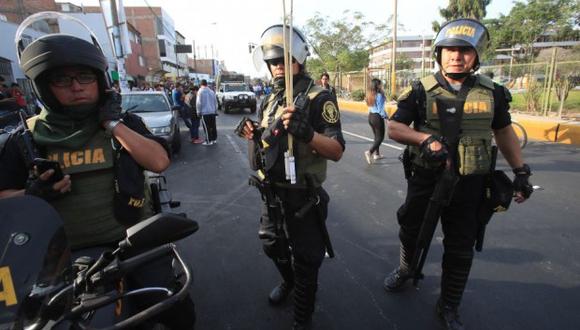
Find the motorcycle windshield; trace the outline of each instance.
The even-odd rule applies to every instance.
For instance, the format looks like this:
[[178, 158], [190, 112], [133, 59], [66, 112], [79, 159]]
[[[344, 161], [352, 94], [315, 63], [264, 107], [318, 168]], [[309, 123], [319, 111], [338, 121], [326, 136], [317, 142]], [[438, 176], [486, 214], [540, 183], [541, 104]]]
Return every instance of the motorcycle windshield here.
[[70, 251], [60, 216], [48, 203], [36, 197], [27, 196], [4, 199], [0, 199], [0, 291], [0, 328], [20, 328], [37, 320], [42, 305], [46, 304], [56, 289], [62, 286], [71, 264], [70, 259]]

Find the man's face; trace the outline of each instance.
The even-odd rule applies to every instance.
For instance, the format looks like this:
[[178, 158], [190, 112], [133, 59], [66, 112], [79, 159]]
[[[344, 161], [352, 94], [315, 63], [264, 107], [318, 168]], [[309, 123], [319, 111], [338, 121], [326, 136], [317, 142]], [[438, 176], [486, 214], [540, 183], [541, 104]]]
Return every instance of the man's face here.
[[[284, 64], [284, 58], [276, 58], [278, 59], [268, 60], [267, 62], [271, 73], [274, 78], [284, 77], [285, 73]], [[292, 64], [292, 71], [293, 75], [298, 74], [300, 70], [299, 64], [295, 61], [293, 61]]]
[[326, 76], [322, 76], [321, 81], [321, 82], [323, 86], [328, 86], [329, 84], [329, 78]]
[[452, 73], [456, 73], [469, 72], [474, 66], [477, 54], [474, 48], [470, 47], [443, 47], [441, 51], [441, 65], [445, 72]]
[[55, 97], [62, 106], [76, 106], [80, 105], [93, 104], [97, 103], [99, 95], [97, 75], [91, 69], [84, 67], [73, 66], [58, 68], [48, 76], [50, 89]]

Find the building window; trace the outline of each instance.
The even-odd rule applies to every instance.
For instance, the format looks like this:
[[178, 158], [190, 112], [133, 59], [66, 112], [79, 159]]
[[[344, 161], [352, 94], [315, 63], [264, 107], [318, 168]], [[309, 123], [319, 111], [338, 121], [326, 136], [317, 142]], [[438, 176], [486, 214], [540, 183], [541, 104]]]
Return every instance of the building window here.
[[167, 56], [166, 52], [166, 48], [165, 41], [163, 40], [158, 40], [159, 44], [159, 51], [160, 57], [165, 57]]
[[164, 26], [162, 18], [158, 17], [156, 18], [157, 28], [157, 34], [159, 35], [163, 35], [164, 33]]
[[145, 66], [145, 62], [143, 57], [140, 54], [138, 58], [139, 64], [142, 68], [143, 67]]

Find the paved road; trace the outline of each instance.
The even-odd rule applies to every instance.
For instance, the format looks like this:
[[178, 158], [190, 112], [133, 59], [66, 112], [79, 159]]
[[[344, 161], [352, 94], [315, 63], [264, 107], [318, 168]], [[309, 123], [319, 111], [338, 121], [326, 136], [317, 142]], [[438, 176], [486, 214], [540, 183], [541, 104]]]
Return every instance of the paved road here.
[[[532, 182], [546, 189], [534, 194], [532, 200], [522, 205], [514, 205], [509, 212], [495, 217], [489, 227], [483, 253], [477, 254], [461, 310], [462, 318], [469, 329], [580, 329], [580, 277], [580, 202], [580, 147], [531, 142], [525, 150], [526, 159], [534, 171]], [[388, 294], [382, 290], [383, 277], [398, 264], [398, 228], [394, 214], [403, 200], [405, 192], [402, 167], [397, 159], [401, 146], [388, 140], [381, 150], [386, 157], [381, 163], [370, 166], [363, 160], [363, 153], [369, 145], [370, 130], [365, 116], [343, 111], [342, 116], [347, 148], [342, 160], [329, 165], [329, 178], [325, 186], [332, 198], [328, 224], [337, 258], [326, 260], [321, 269], [314, 325], [316, 329], [435, 329], [438, 325], [433, 308], [439, 292], [442, 236], [439, 231], [424, 270], [426, 277], [418, 289], [411, 288], [400, 294]], [[194, 271], [195, 281], [193, 292], [197, 305], [198, 329], [289, 329], [292, 317], [291, 302], [279, 308], [268, 307], [266, 296], [279, 279], [270, 261], [265, 257], [257, 237], [259, 207], [257, 190], [247, 185], [247, 177], [250, 172], [246, 158], [246, 144], [232, 133], [241, 113], [218, 116], [219, 143], [212, 147], [184, 143], [183, 149], [167, 173], [174, 198], [181, 201], [183, 210], [200, 223], [200, 231], [180, 244]]]

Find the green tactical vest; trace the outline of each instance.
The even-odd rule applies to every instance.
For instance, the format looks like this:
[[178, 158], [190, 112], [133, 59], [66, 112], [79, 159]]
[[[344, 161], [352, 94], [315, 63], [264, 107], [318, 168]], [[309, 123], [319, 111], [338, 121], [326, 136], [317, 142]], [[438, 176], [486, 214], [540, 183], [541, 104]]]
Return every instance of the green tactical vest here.
[[[57, 200], [50, 203], [62, 217], [67, 238], [73, 250], [117, 242], [126, 236], [125, 228], [115, 220], [113, 211], [114, 185], [114, 154], [111, 137], [106, 135], [103, 130], [99, 130], [81, 150], [72, 150], [63, 148], [51, 147], [46, 147], [47, 159], [60, 162], [64, 174], [70, 175], [72, 184], [70, 192]], [[148, 206], [150, 198], [149, 190], [145, 189], [146, 206], [144, 208], [144, 217], [153, 215]], [[30, 125], [33, 130], [35, 125]]]
[[[327, 160], [319, 155], [307, 144], [293, 138], [294, 146], [294, 154], [296, 167], [297, 187], [305, 187], [307, 183], [305, 177], [308, 174], [313, 180], [313, 185], [318, 188], [326, 180], [327, 164]], [[265, 128], [268, 127], [268, 120], [271, 116], [272, 111], [275, 111], [274, 116], [274, 120], [278, 119], [283, 113], [283, 106], [273, 104], [270, 108], [265, 109], [262, 117], [261, 126]], [[277, 152], [283, 154], [287, 149], [287, 133], [280, 138], [278, 145]], [[308, 99], [312, 100], [324, 90], [319, 86], [312, 86], [307, 95]], [[302, 110], [306, 112], [307, 118], [310, 111], [310, 101], [307, 108]], [[265, 145], [265, 153], [272, 150]], [[265, 102], [271, 101], [270, 98], [274, 96], [272, 94]], [[289, 182], [277, 183], [284, 185]], [[275, 155], [278, 157], [281, 155]]]
[[[464, 105], [457, 153], [458, 171], [460, 175], [473, 175], [489, 173], [491, 162], [491, 150], [492, 130], [491, 126], [494, 114], [494, 101], [493, 97], [494, 85], [492, 79], [478, 74], [473, 88], [468, 93]], [[426, 113], [426, 122], [419, 130], [428, 134], [441, 135], [436, 100], [438, 98], [456, 99], [456, 95], [441, 87], [433, 75], [421, 79], [426, 95], [425, 109]], [[441, 167], [440, 163], [424, 161], [419, 155], [419, 146], [409, 146], [413, 163], [418, 167], [430, 169]]]

